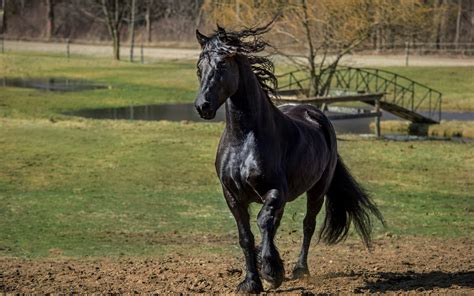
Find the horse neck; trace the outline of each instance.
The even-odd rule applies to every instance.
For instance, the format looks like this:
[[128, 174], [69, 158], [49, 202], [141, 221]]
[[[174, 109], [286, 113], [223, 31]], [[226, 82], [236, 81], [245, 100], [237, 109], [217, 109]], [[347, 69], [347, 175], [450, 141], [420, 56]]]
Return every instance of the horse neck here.
[[257, 132], [268, 127], [272, 124], [276, 113], [276, 108], [269, 100], [268, 96], [262, 88], [256, 76], [253, 72], [247, 58], [240, 57], [236, 59], [239, 66], [239, 83], [238, 90], [226, 102], [226, 128], [231, 133], [240, 138], [244, 135], [250, 132]]

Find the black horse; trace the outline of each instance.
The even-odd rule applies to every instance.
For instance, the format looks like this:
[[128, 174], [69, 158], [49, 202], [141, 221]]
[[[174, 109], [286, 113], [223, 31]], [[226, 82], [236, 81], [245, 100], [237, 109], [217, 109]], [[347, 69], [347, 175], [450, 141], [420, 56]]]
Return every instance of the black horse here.
[[[382, 215], [360, 185], [354, 180], [338, 155], [335, 131], [327, 117], [315, 107], [310, 105], [283, 105], [278, 108], [270, 101], [270, 95], [275, 95], [276, 79], [273, 73], [273, 64], [268, 58], [254, 54], [262, 51], [268, 44], [260, 36], [270, 30], [270, 24], [263, 27], [243, 30], [238, 32], [228, 31], [219, 27], [210, 38], [195, 31], [202, 49], [197, 66], [200, 83], [200, 90], [194, 105], [203, 119], [213, 119], [218, 108], [225, 103], [226, 113], [226, 125], [220, 141], [215, 164], [226, 201], [237, 223], [240, 243], [245, 256], [246, 266], [246, 278], [236, 287], [239, 292], [258, 293], [264, 290], [258, 273], [275, 288], [280, 286], [284, 278], [284, 266], [274, 242], [274, 238], [287, 202], [292, 201], [305, 192], [307, 193], [307, 212], [303, 222], [304, 236], [300, 255], [293, 271], [294, 279], [309, 274], [307, 263], [308, 251], [316, 223], [316, 217], [321, 209], [326, 195], [326, 216], [319, 235], [320, 239], [328, 243], [337, 243], [346, 237], [352, 221], [366, 245], [370, 245], [371, 227], [370, 213], [383, 221]], [[249, 220], [248, 205], [253, 202], [264, 204], [256, 218], [262, 237], [261, 246], [256, 248]]]

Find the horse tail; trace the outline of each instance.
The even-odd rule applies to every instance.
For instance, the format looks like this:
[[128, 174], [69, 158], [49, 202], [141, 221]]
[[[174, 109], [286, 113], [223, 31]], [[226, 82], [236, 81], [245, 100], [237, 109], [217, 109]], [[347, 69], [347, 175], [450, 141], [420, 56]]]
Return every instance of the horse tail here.
[[355, 180], [338, 155], [338, 158], [331, 184], [326, 195], [326, 215], [319, 234], [319, 239], [328, 244], [334, 244], [344, 240], [347, 236], [351, 222], [354, 222], [355, 227], [362, 239], [365, 245], [370, 249], [371, 243], [371, 239], [372, 225], [371, 214], [373, 215], [385, 225], [384, 220], [382, 215], [371, 198], [361, 185]]

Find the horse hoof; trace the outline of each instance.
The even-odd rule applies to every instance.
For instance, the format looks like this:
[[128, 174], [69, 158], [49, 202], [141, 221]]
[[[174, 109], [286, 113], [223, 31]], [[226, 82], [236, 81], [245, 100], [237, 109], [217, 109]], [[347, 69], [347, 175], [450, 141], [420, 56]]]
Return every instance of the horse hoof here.
[[237, 293], [256, 294], [263, 292], [263, 286], [260, 280], [260, 279], [255, 280], [246, 278], [245, 280], [240, 283], [237, 287]]
[[269, 283], [272, 289], [276, 289], [276, 288], [280, 287], [284, 279], [285, 272], [283, 262], [279, 257], [276, 256], [272, 257], [262, 258], [262, 269], [261, 271], [263, 279]]
[[307, 267], [295, 267], [292, 273], [292, 279], [300, 279], [302, 278], [310, 275], [309, 271]]

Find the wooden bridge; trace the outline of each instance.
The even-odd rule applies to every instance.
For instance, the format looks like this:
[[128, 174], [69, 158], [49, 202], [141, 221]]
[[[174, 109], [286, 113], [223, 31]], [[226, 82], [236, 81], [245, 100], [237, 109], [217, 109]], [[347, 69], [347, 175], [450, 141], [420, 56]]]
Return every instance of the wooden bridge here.
[[425, 123], [430, 124], [439, 123], [441, 119], [441, 110], [442, 94], [434, 89], [393, 72], [378, 69], [368, 68], [338, 67], [330, 78], [328, 74], [323, 74], [319, 79], [321, 85], [328, 84], [326, 96], [307, 97], [309, 78], [300, 71], [293, 71], [278, 76], [280, 85], [278, 89], [281, 97], [278, 101], [287, 102], [313, 103], [323, 107], [329, 104], [340, 102], [360, 101], [375, 106], [375, 111], [373, 115], [379, 117], [379, 108], [391, 113], [397, 116], [415, 123]]

